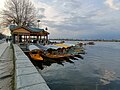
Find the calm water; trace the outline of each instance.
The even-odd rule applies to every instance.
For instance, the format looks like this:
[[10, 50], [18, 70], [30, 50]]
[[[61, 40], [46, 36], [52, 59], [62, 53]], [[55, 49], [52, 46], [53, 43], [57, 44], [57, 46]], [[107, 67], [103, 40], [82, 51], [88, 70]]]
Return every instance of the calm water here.
[[[79, 59], [80, 60], [75, 60], [73, 64], [66, 62], [65, 61], [64, 66], [57, 64], [52, 64], [51, 66], [44, 68], [45, 69], [41, 71], [41, 73], [43, 77], [44, 78], [51, 89], [52, 90], [120, 90], [120, 43], [110, 42], [98, 42], [93, 46], [87, 46], [85, 47], [87, 54], [83, 55], [84, 59], [83, 60]], [[73, 41], [72, 43], [74, 43]]]

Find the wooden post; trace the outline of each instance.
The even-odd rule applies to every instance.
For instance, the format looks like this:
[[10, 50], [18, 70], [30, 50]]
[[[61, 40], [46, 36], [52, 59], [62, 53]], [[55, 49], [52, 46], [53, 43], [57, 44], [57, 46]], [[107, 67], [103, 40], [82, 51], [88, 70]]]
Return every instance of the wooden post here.
[[26, 45], [27, 43], [27, 34], [26, 36]]
[[45, 40], [45, 34], [44, 36], [44, 42]]
[[30, 33], [29, 35], [29, 45], [30, 43]]
[[15, 34], [12, 35], [13, 42], [15, 45]]
[[25, 42], [25, 34], [24, 36], [24, 44]]
[[17, 33], [17, 42], [19, 45], [19, 33]]
[[37, 42], [39, 37], [37, 33]]
[[46, 42], [48, 45], [48, 35], [46, 35]]
[[40, 44], [41, 42], [41, 34], [40, 36]]

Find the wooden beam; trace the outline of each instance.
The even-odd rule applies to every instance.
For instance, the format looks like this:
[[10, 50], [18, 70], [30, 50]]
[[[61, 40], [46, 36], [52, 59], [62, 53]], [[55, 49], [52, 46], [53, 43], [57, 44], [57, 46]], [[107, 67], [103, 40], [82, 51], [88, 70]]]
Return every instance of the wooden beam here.
[[19, 32], [17, 35], [17, 42], [19, 45]]
[[29, 45], [30, 43], [30, 33], [29, 35]]

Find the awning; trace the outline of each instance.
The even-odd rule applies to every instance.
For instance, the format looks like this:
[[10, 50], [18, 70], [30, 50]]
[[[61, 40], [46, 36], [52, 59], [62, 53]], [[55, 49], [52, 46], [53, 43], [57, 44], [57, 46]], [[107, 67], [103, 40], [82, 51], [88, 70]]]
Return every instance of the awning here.
[[58, 44], [55, 44], [55, 46], [58, 46], [66, 48], [70, 47], [72, 46], [62, 43]]

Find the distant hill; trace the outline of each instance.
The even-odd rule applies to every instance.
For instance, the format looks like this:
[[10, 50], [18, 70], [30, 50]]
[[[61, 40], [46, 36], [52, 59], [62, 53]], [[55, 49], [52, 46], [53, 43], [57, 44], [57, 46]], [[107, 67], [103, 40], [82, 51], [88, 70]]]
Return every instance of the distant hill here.
[[68, 41], [92, 41], [105, 42], [120, 42], [120, 40], [116, 40], [112, 39], [113, 40], [109, 40], [101, 39], [103, 40], [99, 39], [94, 40], [84, 39], [85, 40], [79, 39], [48, 39], [51, 40], [55, 40]]

